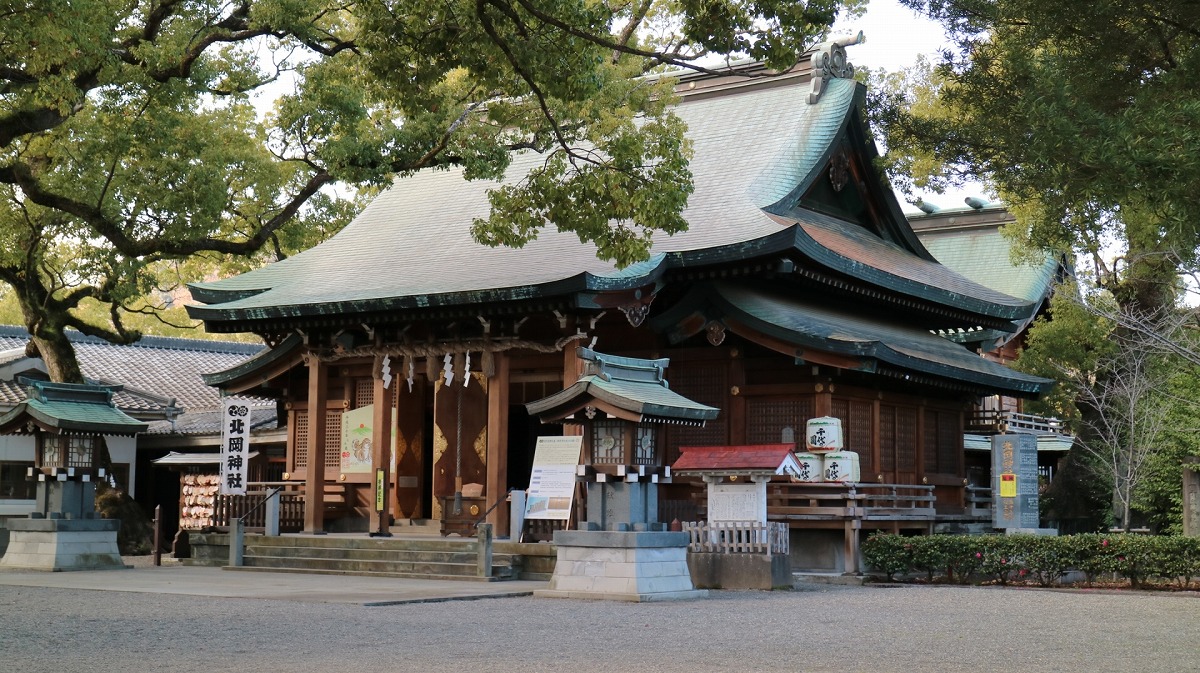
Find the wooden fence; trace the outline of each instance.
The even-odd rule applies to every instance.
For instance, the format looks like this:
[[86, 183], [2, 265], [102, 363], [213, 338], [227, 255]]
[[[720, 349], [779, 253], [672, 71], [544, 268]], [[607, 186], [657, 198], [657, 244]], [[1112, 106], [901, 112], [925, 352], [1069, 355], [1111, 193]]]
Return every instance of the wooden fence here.
[[[213, 526], [219, 528], [228, 528], [232, 519], [242, 517], [246, 529], [265, 529], [266, 504], [261, 504], [269, 490], [248, 491], [246, 495], [217, 495], [214, 503]], [[303, 529], [304, 519], [304, 502], [303, 493], [296, 491], [285, 491], [278, 494], [280, 502], [280, 533], [298, 533]]]
[[789, 532], [787, 524], [771, 522], [765, 524], [757, 522], [682, 522], [682, 530], [690, 535], [689, 550], [697, 553], [701, 552], [731, 554], [737, 553], [756, 554], [789, 554]]

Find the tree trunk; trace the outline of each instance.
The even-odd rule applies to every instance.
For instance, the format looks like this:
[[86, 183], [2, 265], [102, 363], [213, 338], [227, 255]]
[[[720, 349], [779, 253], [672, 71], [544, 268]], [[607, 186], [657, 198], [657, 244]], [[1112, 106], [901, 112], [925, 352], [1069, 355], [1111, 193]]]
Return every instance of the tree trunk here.
[[43, 323], [30, 330], [31, 334], [30, 347], [26, 350], [30, 355], [41, 358], [44, 362], [51, 380], [56, 382], [83, 383], [84, 380], [74, 348], [62, 327], [52, 327]]

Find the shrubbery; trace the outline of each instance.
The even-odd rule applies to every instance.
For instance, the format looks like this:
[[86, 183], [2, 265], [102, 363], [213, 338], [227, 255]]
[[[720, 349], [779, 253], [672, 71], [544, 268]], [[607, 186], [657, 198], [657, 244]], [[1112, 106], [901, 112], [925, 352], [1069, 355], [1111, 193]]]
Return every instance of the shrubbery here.
[[1059, 585], [1070, 571], [1079, 571], [1089, 586], [1102, 574], [1113, 573], [1129, 581], [1131, 587], [1140, 588], [1150, 581], [1169, 583], [1181, 588], [1191, 588], [1194, 578], [1200, 577], [1200, 538], [1119, 534], [1086, 534], [1067, 536], [999, 535], [976, 536], [936, 535], [911, 537], [889, 534], [876, 534], [865, 540], [862, 546], [863, 558], [868, 568], [892, 580], [898, 575], [919, 574], [930, 580], [963, 583], [992, 582], [1004, 585], [1016, 581], [1033, 583], [1046, 587]]

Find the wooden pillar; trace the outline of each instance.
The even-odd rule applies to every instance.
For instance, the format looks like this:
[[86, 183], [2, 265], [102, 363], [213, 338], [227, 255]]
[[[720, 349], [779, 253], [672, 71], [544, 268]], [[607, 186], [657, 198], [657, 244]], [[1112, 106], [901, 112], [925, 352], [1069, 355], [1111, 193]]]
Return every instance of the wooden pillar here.
[[[390, 535], [390, 527], [392, 500], [390, 491], [392, 452], [392, 385], [385, 385], [382, 372], [383, 358], [376, 355], [372, 374], [373, 378], [372, 473], [374, 479], [378, 479], [379, 470], [382, 470], [382, 493], [383, 512], [377, 512], [377, 520], [373, 531], [376, 535], [385, 536]], [[379, 489], [379, 484], [373, 480], [374, 485]], [[393, 376], [392, 384], [399, 377]]]
[[[581, 378], [583, 369], [583, 361], [577, 357], [576, 352], [578, 346], [577, 342], [570, 342], [563, 348], [563, 389], [568, 388], [573, 385]], [[563, 429], [563, 436], [578, 436], [583, 434], [583, 426], [572, 424], [564, 424]]]
[[830, 383], [826, 381], [824, 382], [819, 382], [815, 384], [814, 407], [815, 417], [827, 417], [832, 416], [832, 394], [830, 390]]
[[872, 456], [872, 464], [880, 481], [884, 481], [883, 474], [884, 474], [881, 459], [881, 434], [882, 430], [881, 425], [880, 400], [876, 399], [872, 401], [872, 444], [871, 448]]
[[[488, 405], [487, 430], [486, 491], [488, 498], [488, 506], [506, 497], [507, 485], [508, 434], [509, 426], [510, 358], [506, 352], [498, 352], [493, 355], [495, 373], [488, 385]], [[509, 526], [508, 506], [501, 504], [493, 509], [488, 515], [487, 522], [491, 524], [496, 535], [503, 537], [510, 535]]]
[[925, 401], [923, 399], [917, 407], [917, 440], [915, 446], [915, 474], [920, 483], [927, 483], [926, 467], [925, 463], [926, 443], [926, 413], [927, 409]]
[[305, 357], [305, 363], [308, 369], [308, 429], [306, 444], [305, 514], [304, 532], [310, 534], [324, 534], [325, 441], [326, 426], [327, 376], [327, 368], [314, 353], [307, 353]]
[[[735, 348], [730, 350], [729, 373], [730, 394], [728, 398], [728, 420], [726, 442], [736, 445], [747, 443], [747, 409], [746, 398], [741, 394], [746, 384], [744, 358], [740, 357], [739, 349]], [[803, 446], [803, 427], [795, 433], [802, 439], [799, 445]]]

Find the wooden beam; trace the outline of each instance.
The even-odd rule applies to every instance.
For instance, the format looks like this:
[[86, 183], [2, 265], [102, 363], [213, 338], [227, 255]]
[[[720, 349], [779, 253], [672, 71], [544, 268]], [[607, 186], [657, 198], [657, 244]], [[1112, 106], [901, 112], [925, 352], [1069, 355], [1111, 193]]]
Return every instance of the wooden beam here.
[[325, 439], [327, 384], [327, 366], [313, 353], [309, 353], [304, 356], [308, 374], [308, 395], [309, 421], [306, 448], [307, 456], [305, 486], [305, 515], [304, 532], [310, 534], [324, 534]]
[[[498, 352], [494, 354], [495, 374], [488, 383], [488, 412], [486, 476], [486, 491], [489, 508], [493, 502], [506, 498], [507, 482], [509, 415], [510, 369], [511, 360], [506, 352]], [[510, 535], [509, 526], [508, 506], [501, 505], [496, 507], [489, 513], [487, 521], [492, 524], [496, 535], [502, 537]]]

